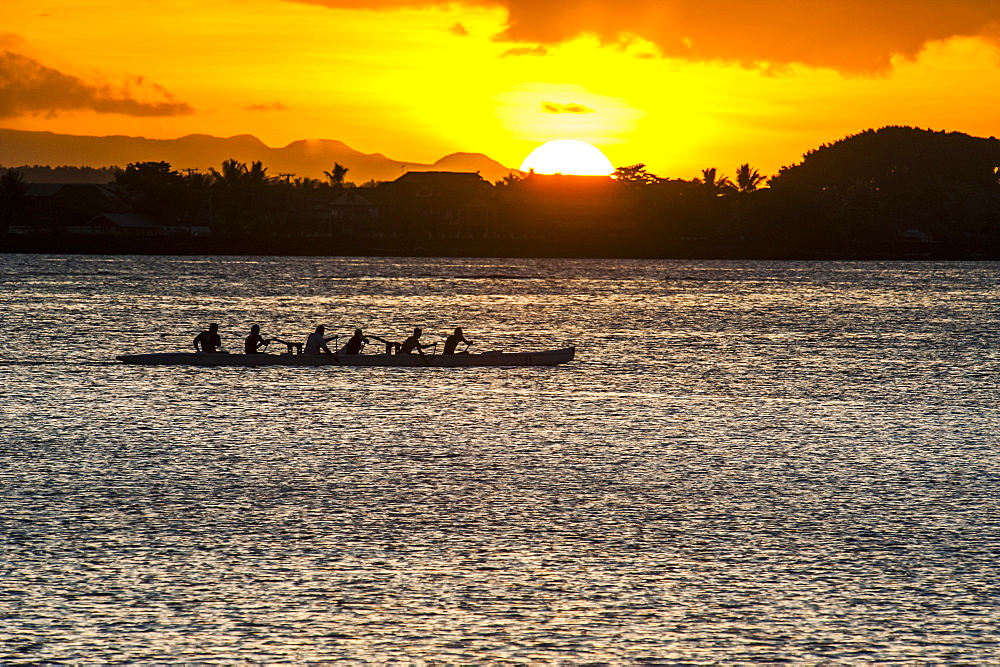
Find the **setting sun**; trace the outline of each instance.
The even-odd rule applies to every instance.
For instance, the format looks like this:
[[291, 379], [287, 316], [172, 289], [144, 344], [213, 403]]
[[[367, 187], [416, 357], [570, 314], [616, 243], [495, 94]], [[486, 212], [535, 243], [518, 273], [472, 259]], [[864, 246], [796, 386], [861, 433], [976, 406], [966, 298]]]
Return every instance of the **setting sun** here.
[[[261, 142], [240, 160], [264, 160], [272, 171], [322, 179], [332, 160], [311, 166], [277, 163], [274, 151], [316, 138], [339, 142], [364, 155], [345, 158], [351, 181], [386, 178], [366, 168], [371, 154], [426, 168], [453, 154], [482, 154], [513, 169], [536, 147], [551, 140], [581, 140], [599, 147], [615, 167], [642, 163], [658, 177], [692, 179], [711, 167], [728, 174], [745, 162], [769, 176], [817, 147], [869, 128], [898, 125], [964, 132], [983, 137], [997, 135], [994, 111], [1000, 102], [1000, 4], [993, 0], [809, 3], [776, 0], [767, 12], [698, 12], [681, 0], [557, 2], [525, 3], [505, 0], [244, 0], [137, 2], [50, 0], [5, 0], [0, 38], [0, 129], [34, 133], [29, 154], [0, 141], [0, 163], [106, 166], [146, 159], [132, 150], [107, 156], [48, 146], [49, 135], [143, 137], [153, 142], [203, 134], [218, 138], [249, 135]], [[173, 157], [173, 167], [205, 169], [222, 161], [188, 154]], [[576, 161], [544, 168], [580, 173]], [[162, 150], [150, 160], [171, 157]]]
[[547, 142], [531, 152], [522, 163], [520, 170], [527, 172], [532, 171], [539, 174], [588, 175], [610, 175], [616, 170], [606, 156], [596, 147], [586, 142], [577, 140], [557, 140]]

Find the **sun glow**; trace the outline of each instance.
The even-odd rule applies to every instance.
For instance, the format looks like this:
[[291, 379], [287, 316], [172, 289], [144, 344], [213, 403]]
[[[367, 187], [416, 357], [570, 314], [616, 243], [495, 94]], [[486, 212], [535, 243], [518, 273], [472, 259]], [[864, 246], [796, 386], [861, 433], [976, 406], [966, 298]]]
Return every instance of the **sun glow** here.
[[[891, 27], [871, 17], [888, 15], [883, 3], [863, 3], [871, 24], [845, 38], [835, 30], [846, 19], [825, 4], [797, 3], [795, 11], [748, 24], [683, 10], [683, 2], [552, 2], [347, 0], [220, 0], [210, 3], [177, 0], [125, 3], [104, 0], [4, 0], [0, 47], [0, 125], [4, 129], [76, 135], [123, 135], [167, 140], [198, 133], [222, 137], [249, 134], [276, 149], [312, 136], [339, 141], [365, 154], [381, 153], [404, 162], [430, 164], [451, 153], [482, 153], [512, 168], [545, 141], [579, 139], [599, 146], [615, 166], [643, 163], [659, 177], [691, 179], [708, 167], [730, 175], [744, 162], [769, 175], [800, 160], [804, 152], [869, 128], [902, 124], [988, 136], [996, 134], [995, 110], [1000, 104], [1000, 75], [996, 31], [975, 32], [972, 16], [987, 17], [987, 9], [964, 14], [928, 6], [903, 25]], [[77, 154], [16, 157], [3, 145], [0, 162], [80, 164]], [[856, 65], [869, 55], [889, 69], [877, 72], [840, 71], [835, 64]], [[762, 43], [762, 36], [794, 33], [795, 25], [808, 36], [778, 44]], [[211, 166], [193, 157], [178, 159], [175, 168]], [[361, 157], [349, 164], [351, 180], [361, 174]], [[546, 168], [577, 174], [576, 162]], [[322, 179], [323, 164], [298, 174]], [[291, 168], [270, 162], [271, 173]], [[983, 0], [969, 0], [969, 6], [994, 5]], [[138, 158], [125, 154], [114, 161], [125, 163]], [[692, 38], [686, 47], [677, 42], [681, 34]]]
[[539, 174], [590, 175], [610, 175], [616, 170], [606, 156], [596, 147], [586, 142], [577, 140], [557, 140], [548, 142], [533, 150], [522, 163], [520, 170], [526, 172], [532, 171]]

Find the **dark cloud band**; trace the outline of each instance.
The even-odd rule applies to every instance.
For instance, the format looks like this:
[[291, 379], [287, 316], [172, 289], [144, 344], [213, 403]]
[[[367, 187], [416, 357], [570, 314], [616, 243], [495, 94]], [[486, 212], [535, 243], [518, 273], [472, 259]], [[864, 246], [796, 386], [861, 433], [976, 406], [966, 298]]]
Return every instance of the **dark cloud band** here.
[[195, 110], [185, 103], [175, 101], [161, 88], [153, 84], [146, 84], [139, 78], [133, 82], [141, 88], [151, 90], [159, 100], [147, 101], [136, 99], [127, 91], [114, 91], [109, 86], [90, 84], [79, 78], [46, 66], [34, 59], [19, 53], [6, 50], [0, 52], [0, 118], [7, 118], [29, 113], [54, 114], [63, 111], [88, 110], [103, 113], [144, 117], [188, 115]]
[[[507, 27], [497, 39], [520, 44], [551, 45], [583, 35], [597, 36], [603, 43], [618, 43], [637, 37], [653, 43], [662, 56], [692, 60], [737, 62], [752, 67], [776, 67], [796, 63], [848, 72], [877, 72], [889, 70], [894, 55], [913, 59], [928, 43], [953, 37], [984, 36], [999, 43], [1000, 3], [996, 0], [830, 0], [826, 2], [804, 2], [800, 0], [759, 0], [750, 7], [734, 0], [718, 0], [709, 6], [687, 0], [587, 0], [458, 0], [463, 5], [502, 7], [508, 11]], [[455, 5], [456, 0], [292, 0], [338, 8], [390, 9]], [[521, 55], [512, 49], [504, 55]], [[534, 56], [537, 51], [523, 51]]]

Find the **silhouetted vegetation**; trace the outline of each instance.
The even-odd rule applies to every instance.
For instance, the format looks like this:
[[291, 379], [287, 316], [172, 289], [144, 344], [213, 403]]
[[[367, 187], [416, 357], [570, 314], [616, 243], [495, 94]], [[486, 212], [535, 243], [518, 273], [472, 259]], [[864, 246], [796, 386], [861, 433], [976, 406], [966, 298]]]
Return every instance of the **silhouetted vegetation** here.
[[[196, 252], [549, 255], [668, 257], [1000, 257], [1000, 140], [901, 127], [865, 131], [807, 152], [800, 163], [785, 167], [769, 179], [748, 163], [736, 166], [732, 180], [712, 166], [692, 181], [657, 177], [642, 163], [619, 168], [613, 178], [513, 174], [493, 184], [471, 173], [410, 172], [392, 182], [347, 183], [348, 166], [335, 163], [322, 180], [270, 174], [261, 162], [224, 161], [218, 170], [178, 172], [165, 162], [139, 162], [115, 171], [113, 185], [87, 190], [35, 186], [23, 172], [10, 169], [0, 176], [0, 213], [8, 231], [6, 248], [40, 248]], [[124, 240], [131, 233], [145, 238]]]
[[[932, 132], [905, 127], [888, 127], [878, 130], [869, 130], [808, 152], [800, 164], [783, 168], [770, 182], [775, 200], [795, 203], [798, 208], [824, 217], [830, 240], [867, 239], [881, 241], [896, 239], [909, 232], [911, 236], [926, 237], [939, 244], [970, 245], [980, 238], [985, 242], [996, 238], [1000, 219], [1000, 140], [973, 137], [959, 133]], [[780, 219], [787, 229], [795, 224], [786, 216]]]
[[0, 210], [3, 214], [3, 220], [5, 224], [10, 225], [17, 224], [19, 215], [23, 213], [26, 207], [29, 188], [22, 172], [13, 170], [8, 170], [0, 176]]
[[335, 163], [332, 171], [323, 171], [332, 185], [337, 186], [343, 186], [347, 172], [350, 169], [338, 163]]

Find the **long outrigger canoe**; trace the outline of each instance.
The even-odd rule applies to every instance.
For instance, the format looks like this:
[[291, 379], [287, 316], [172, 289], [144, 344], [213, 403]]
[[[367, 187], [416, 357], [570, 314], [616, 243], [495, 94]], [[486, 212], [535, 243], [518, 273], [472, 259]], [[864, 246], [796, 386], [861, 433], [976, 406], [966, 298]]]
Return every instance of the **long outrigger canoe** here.
[[119, 355], [117, 359], [127, 364], [155, 365], [232, 366], [354, 366], [447, 367], [512, 366], [551, 366], [572, 361], [575, 355], [575, 346], [560, 349], [523, 353], [488, 352], [475, 354], [468, 353], [445, 355], [395, 354], [348, 355], [338, 354], [328, 355], [284, 354], [238, 354], [194, 352], [190, 353], [162, 353]]

